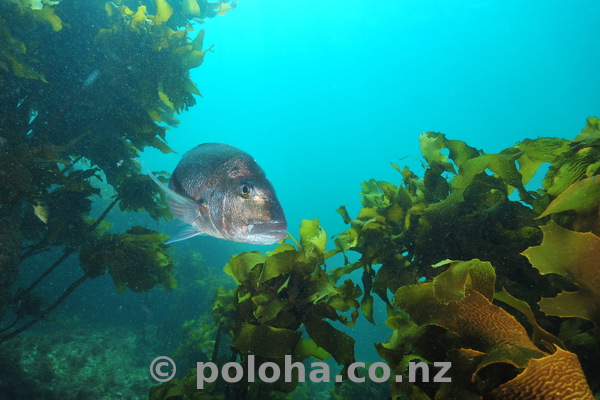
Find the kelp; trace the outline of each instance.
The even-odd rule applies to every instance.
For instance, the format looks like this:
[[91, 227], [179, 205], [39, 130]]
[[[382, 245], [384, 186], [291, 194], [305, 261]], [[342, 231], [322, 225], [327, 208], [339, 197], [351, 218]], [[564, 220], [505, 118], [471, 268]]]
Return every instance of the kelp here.
[[122, 211], [140, 211], [144, 210], [151, 217], [155, 220], [172, 218], [169, 209], [164, 207], [164, 192], [151, 180], [149, 175], [134, 175], [124, 178], [118, 190], [119, 206]]
[[[574, 140], [570, 147], [569, 153], [573, 156], [570, 160], [562, 159], [559, 168], [551, 167], [549, 172], [553, 185], [559, 185], [565, 189], [553, 199], [538, 218], [551, 221], [542, 227], [543, 241], [539, 246], [531, 247], [522, 253], [541, 274], [556, 274], [562, 276], [577, 286], [579, 290], [560, 288], [561, 292], [555, 297], [544, 297], [539, 303], [542, 311], [547, 314], [565, 317], [578, 317], [593, 321], [600, 327], [600, 293], [598, 289], [600, 282], [599, 263], [600, 237], [600, 177], [596, 175], [600, 165], [597, 157], [600, 146], [600, 133], [598, 118], [589, 118], [586, 126]], [[548, 176], [543, 182], [549, 182]]]
[[[364, 368], [360, 367], [355, 370], [355, 376], [365, 380], [361, 382], [353, 382], [349, 380], [345, 380], [339, 385], [334, 386], [329, 392], [328, 400], [366, 399], [390, 399], [390, 393], [389, 386], [370, 380], [367, 372], [372, 364], [367, 363]], [[294, 391], [294, 399], [299, 398], [309, 400], [315, 398], [315, 394], [308, 394], [303, 397], [299, 395], [298, 397]]]
[[108, 272], [112, 276], [118, 292], [124, 292], [126, 287], [135, 292], [146, 292], [156, 285], [160, 284], [170, 290], [176, 287], [176, 282], [172, 275], [173, 265], [171, 258], [166, 252], [167, 247], [164, 243], [168, 236], [149, 229], [137, 226], [122, 234], [103, 233], [80, 250], [80, 264], [86, 275], [90, 278], [95, 278]]
[[[557, 331], [561, 322], [544, 320], [543, 327], [537, 321], [547, 313], [560, 316], [577, 316], [597, 320], [596, 263], [594, 233], [556, 233], [562, 226], [579, 231], [596, 231], [598, 224], [597, 165], [599, 142], [598, 118], [590, 118], [582, 133], [572, 141], [552, 138], [526, 139], [496, 154], [487, 154], [460, 141], [450, 140], [440, 133], [426, 132], [419, 137], [426, 168], [422, 178], [408, 169], [392, 164], [402, 175], [400, 185], [373, 179], [362, 184], [362, 209], [353, 220], [343, 206], [337, 210], [350, 228], [336, 237], [336, 251], [345, 253], [346, 265], [331, 271], [336, 279], [359, 268], [363, 270], [364, 303], [372, 290], [388, 304], [388, 325], [394, 332], [389, 342], [375, 345], [379, 353], [397, 373], [402, 373], [411, 359], [452, 360], [460, 375], [472, 376], [456, 389], [445, 385], [438, 389], [426, 384], [416, 388], [405, 383], [393, 383], [393, 393], [403, 393], [411, 398], [423, 398], [423, 389], [431, 395], [438, 391], [439, 398], [479, 398], [524, 371], [531, 359], [544, 359], [565, 344], [550, 331]], [[524, 314], [532, 328], [533, 340], [514, 316], [496, 305], [498, 301]], [[545, 163], [550, 165], [541, 188], [534, 191], [525, 187]], [[586, 354], [584, 367], [596, 370], [593, 359], [598, 360], [597, 347], [585, 345], [595, 356]], [[557, 302], [561, 298], [573, 300], [570, 312], [559, 313]], [[357, 262], [349, 263], [346, 254], [354, 251], [361, 255]], [[538, 226], [549, 219], [560, 225], [551, 229]], [[373, 321], [371, 307], [361, 309], [368, 320]], [[448, 264], [452, 266], [436, 277], [435, 269]], [[475, 259], [469, 263], [442, 261]], [[556, 356], [556, 360], [574, 359], [570, 352], [566, 358]], [[580, 334], [595, 337], [588, 328]], [[561, 268], [549, 267], [550, 260]], [[542, 309], [529, 307], [539, 302]], [[589, 391], [574, 396], [590, 396]]]
[[[27, 300], [34, 298], [36, 287], [73, 253], [79, 253], [85, 274], [70, 285], [58, 299], [29, 321], [38, 321], [54, 308], [83, 281], [103, 273], [111, 273], [119, 292], [127, 288], [139, 292], [146, 291], [158, 284], [173, 289], [172, 262], [165, 253], [164, 236], [137, 227], [123, 233], [109, 232], [102, 227], [106, 216], [117, 204], [123, 212], [143, 211], [155, 219], [170, 218], [161, 193], [135, 159], [145, 147], [153, 147], [165, 153], [172, 152], [166, 141], [168, 127], [177, 125], [176, 115], [194, 105], [200, 94], [188, 71], [199, 66], [210, 47], [203, 48], [204, 32], [194, 33], [190, 18], [204, 19], [218, 15], [226, 9], [220, 1], [190, 0], [185, 12], [182, 1], [87, 1], [7, 0], [0, 3], [0, 98], [4, 112], [0, 120], [0, 172], [0, 205], [3, 229], [0, 234], [4, 246], [0, 260], [0, 318], [10, 306], [15, 310]], [[25, 288], [13, 288], [22, 260], [55, 249], [59, 252], [46, 271]], [[91, 218], [92, 204], [100, 195], [105, 199], [98, 202], [106, 207], [99, 218]], [[14, 322], [8, 326], [16, 328], [0, 338], [6, 340], [21, 331]], [[19, 310], [18, 319], [27, 318]], [[195, 8], [194, 15], [189, 15], [190, 7]]]
[[[492, 265], [475, 259], [468, 262], [451, 262], [447, 269], [430, 282], [402, 287], [395, 293], [394, 304], [406, 312], [418, 326], [411, 329], [412, 333], [409, 337], [400, 330], [407, 325], [394, 326], [397, 317], [392, 316], [388, 324], [398, 330], [388, 343], [379, 344], [378, 352], [398, 372], [404, 372], [402, 353], [407, 345], [413, 343], [413, 351], [429, 341], [434, 341], [445, 334], [437, 330], [424, 331], [424, 327], [434, 325], [451, 332], [455, 337], [449, 344], [448, 359], [454, 365], [450, 373], [453, 382], [442, 384], [435, 395], [436, 399], [470, 398], [481, 399], [490, 394], [494, 399], [550, 398], [558, 392], [570, 394], [566, 398], [593, 398], [576, 355], [559, 348], [562, 343], [558, 338], [544, 331], [545, 346], [541, 348], [535, 345], [522, 325], [504, 309], [493, 303], [495, 274]], [[407, 392], [407, 386], [392, 384], [393, 396]], [[563, 379], [548, 379], [550, 371], [565, 371]], [[504, 291], [503, 297], [513, 304], [518, 303]], [[404, 336], [404, 343], [398, 343], [398, 335]], [[489, 371], [494, 371], [494, 379], [490, 379]], [[541, 330], [533, 318], [536, 329]], [[520, 373], [513, 379], [515, 372]]]
[[[449, 140], [439, 133], [428, 132], [420, 136], [421, 147], [428, 167], [421, 179], [409, 170], [392, 165], [402, 173], [401, 185], [373, 180], [362, 183], [363, 208], [353, 220], [346, 214], [342, 216], [352, 226], [336, 238], [337, 251], [345, 252], [352, 250], [361, 254], [361, 259], [352, 265], [345, 266], [346, 270], [363, 268], [364, 281], [371, 282], [373, 291], [389, 304], [388, 292], [394, 293], [400, 286], [413, 283], [422, 277], [432, 276], [431, 265], [445, 259], [461, 259], [480, 258], [489, 260], [507, 273], [499, 278], [514, 292], [528, 296], [530, 285], [539, 285], [538, 290], [543, 292], [547, 286], [535, 273], [522, 274], [528, 263], [518, 254], [528, 247], [539, 243], [541, 236], [535, 219], [539, 214], [530, 208], [539, 202], [539, 195], [526, 190], [519, 171], [523, 168], [528, 178], [545, 162], [556, 158], [561, 149], [566, 149], [565, 140], [545, 138], [525, 141], [497, 154], [485, 154], [461, 141]], [[521, 201], [510, 200], [509, 195], [514, 188], [518, 190]], [[381, 265], [376, 275], [372, 270], [372, 265]], [[370, 293], [371, 287], [366, 283], [364, 293]], [[527, 157], [529, 163], [518, 163]]]
[[[16, 20], [20, 22], [33, 21], [39, 21], [43, 23], [47, 23], [54, 31], [60, 31], [63, 27], [62, 21], [59, 16], [55, 14], [55, 6], [60, 1], [22, 0], [5, 0], [5, 4], [2, 8], [3, 13], [0, 17], [0, 47], [2, 50], [0, 53], [0, 71], [13, 73], [15, 77], [38, 80], [48, 83], [43, 74], [36, 69], [37, 60], [28, 54], [30, 47], [26, 40], [21, 40], [13, 35], [15, 30], [7, 21]], [[0, 87], [5, 79], [4, 74], [0, 74]]]
[[[400, 185], [370, 179], [362, 184], [363, 208], [353, 220], [342, 207], [338, 211], [351, 228], [336, 237], [337, 252], [357, 251], [361, 256], [359, 261], [339, 269], [340, 273], [363, 268], [365, 300], [369, 302], [371, 290], [389, 304], [389, 293], [394, 293], [400, 286], [413, 283], [422, 277], [430, 277], [433, 273], [431, 266], [443, 259], [465, 259], [478, 258], [488, 260], [505, 272], [499, 277], [500, 283], [528, 302], [538, 301], [537, 293], [548, 296], [556, 293], [546, 279], [528, 267], [528, 263], [519, 254], [527, 248], [536, 245], [542, 240], [538, 218], [559, 193], [557, 187], [572, 183], [594, 173], [598, 142], [597, 119], [591, 118], [579, 139], [572, 141], [554, 138], [527, 139], [496, 154], [487, 154], [461, 141], [447, 139], [442, 133], [427, 132], [418, 137], [426, 166], [422, 179], [408, 169], [392, 164], [402, 175]], [[542, 165], [551, 164], [542, 189], [534, 191], [525, 188]], [[590, 226], [590, 216], [586, 215], [575, 222], [582, 226]], [[585, 193], [591, 209], [581, 210], [594, 215], [593, 203]], [[373, 272], [372, 265], [381, 265], [377, 273]], [[573, 153], [579, 154], [572, 163]], [[519, 199], [512, 194], [516, 189]]]
[[593, 399], [592, 394], [585, 382], [586, 380], [576, 355], [565, 351], [558, 348], [554, 353], [540, 359], [531, 359], [527, 367], [519, 376], [495, 389], [490, 394], [490, 399], [506, 400], [515, 399], [522, 400], [526, 399], [557, 398], [559, 395], [561, 399]]
[[551, 202], [539, 218], [553, 215], [553, 219], [560, 222], [576, 231], [581, 232], [589, 231], [600, 236], [600, 176], [596, 176], [583, 179], [574, 183]]
[[594, 117], [590, 117], [581, 133], [569, 144], [569, 148], [558, 157], [552, 165], [543, 181], [544, 188], [550, 196], [556, 197], [571, 185], [585, 177], [591, 177], [597, 174], [600, 170], [600, 131], [598, 118]]
[[[316, 345], [330, 353], [338, 363], [347, 367], [354, 359], [354, 340], [345, 333], [334, 328], [325, 318], [352, 326], [358, 314], [359, 303], [356, 299], [362, 293], [349, 279], [337, 286], [322, 267], [327, 255], [325, 254], [326, 234], [317, 221], [303, 220], [300, 229], [300, 241], [290, 238], [295, 245], [282, 243], [267, 255], [257, 252], [243, 253], [233, 258], [224, 269], [240, 283], [236, 291], [237, 301], [237, 322], [238, 326], [234, 328], [233, 345], [241, 354], [254, 354], [261, 357], [274, 358], [275, 353], [281, 357], [285, 354], [293, 354], [296, 347], [301, 343], [299, 328], [303, 325]], [[274, 336], [269, 351], [260, 351], [254, 346], [262, 346], [260, 335]], [[345, 315], [350, 310], [350, 316]]]
[[178, 346], [172, 357], [175, 360], [177, 360], [177, 366], [180, 371], [188, 371], [192, 368], [196, 367], [196, 362], [204, 362], [211, 361], [211, 356], [215, 346], [215, 339], [217, 335], [217, 327], [209, 321], [195, 320], [189, 320], [184, 322], [181, 328], [181, 338]]
[[223, 393], [213, 393], [216, 391], [211, 389], [216, 385], [213, 383], [208, 383], [206, 388], [201, 391], [196, 388], [196, 370], [194, 369], [192, 374], [187, 375], [184, 379], [173, 379], [161, 385], [155, 386], [150, 389], [149, 398], [151, 400], [167, 400], [184, 399], [184, 398], [192, 400], [225, 400]]
[[[362, 293], [350, 279], [338, 285], [327, 273], [322, 266], [330, 254], [325, 253], [327, 236], [317, 220], [302, 220], [299, 241], [288, 235], [289, 243], [281, 243], [271, 252], [264, 254], [256, 251], [241, 253], [230, 260], [223, 270], [237, 281], [238, 287], [229, 298], [224, 293], [217, 297], [213, 307], [213, 314], [222, 331], [231, 333], [231, 347], [237, 354], [247, 376], [249, 354], [256, 357], [256, 369], [262, 363], [269, 361], [283, 366], [284, 356], [290, 355], [295, 363], [311, 357], [319, 361], [331, 357], [346, 369], [354, 360], [354, 348], [355, 340], [346, 333], [333, 326], [330, 321], [337, 321], [352, 327], [358, 315], [359, 304], [357, 299]], [[290, 392], [297, 386], [298, 381], [284, 382], [283, 378], [269, 385], [259, 385], [260, 398], [266, 398], [271, 391]], [[233, 385], [235, 391], [249, 391], [247, 381]], [[306, 330], [309, 338], [303, 338], [302, 329]], [[153, 399], [169, 398], [156, 395]], [[224, 321], [223, 312], [227, 317]]]
[[600, 327], [600, 237], [590, 232], [583, 233], [571, 231], [552, 223], [541, 227], [544, 234], [544, 239], [541, 245], [527, 249], [523, 254], [529, 259], [533, 266], [543, 274], [559, 274], [566, 277], [580, 288], [576, 291], [563, 291], [553, 298], [543, 298], [540, 302], [541, 309], [545, 314], [566, 317], [579, 317], [593, 321]]

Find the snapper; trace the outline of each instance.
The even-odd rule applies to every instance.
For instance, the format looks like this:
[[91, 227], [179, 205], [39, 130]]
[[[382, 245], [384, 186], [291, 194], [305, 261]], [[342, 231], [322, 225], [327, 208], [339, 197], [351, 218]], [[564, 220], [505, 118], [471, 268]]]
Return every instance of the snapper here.
[[274, 189], [262, 169], [248, 153], [230, 145], [219, 143], [207, 143], [196, 146], [185, 154], [172, 173], [168, 187], [161, 182], [151, 173], [148, 174], [168, 196], [168, 205], [174, 217], [190, 225], [167, 243], [179, 241], [203, 234], [236, 242], [263, 245], [273, 244], [284, 239], [287, 234], [287, 224], [283, 210], [278, 200]]

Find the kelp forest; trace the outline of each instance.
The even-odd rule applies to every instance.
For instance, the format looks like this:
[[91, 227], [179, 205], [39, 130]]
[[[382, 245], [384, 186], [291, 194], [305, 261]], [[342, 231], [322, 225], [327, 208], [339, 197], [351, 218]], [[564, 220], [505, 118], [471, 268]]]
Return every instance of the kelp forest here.
[[[494, 155], [434, 131], [416, 135], [422, 154], [422, 172], [392, 164], [398, 173], [395, 183], [373, 179], [360, 183], [362, 211], [351, 216], [343, 205], [337, 211], [348, 227], [341, 233], [325, 232], [317, 220], [306, 220], [271, 252], [251, 251], [232, 256], [213, 285], [204, 285], [207, 307], [182, 325], [180, 344], [172, 357], [183, 367], [175, 380], [146, 387], [151, 400], [202, 399], [315, 399], [315, 393], [296, 376], [291, 381], [227, 383], [220, 378], [197, 390], [195, 362], [210, 360], [221, 366], [235, 360], [248, 370], [250, 354], [260, 363], [271, 362], [283, 366], [285, 354], [298, 363], [324, 362], [346, 379], [357, 346], [371, 346], [394, 374], [406, 376], [410, 363], [451, 361], [450, 382], [337, 382], [319, 395], [329, 399], [595, 399], [600, 391], [600, 119], [591, 116], [572, 140], [543, 137], [537, 133]], [[109, 273], [118, 292], [191, 291], [195, 286], [176, 282], [175, 274], [181, 263], [202, 263], [199, 256], [182, 255], [165, 243], [169, 236], [139, 225], [117, 232], [106, 219], [114, 213], [145, 213], [156, 221], [172, 219], [163, 195], [136, 159], [147, 146], [168, 153], [167, 134], [201, 94], [189, 71], [200, 66], [211, 49], [195, 21], [223, 16], [236, 7], [235, 2], [198, 0], [98, 1], [0, 0], [0, 298], [0, 344], [7, 348], [31, 327], [47, 319], [82, 283]], [[77, 258], [81, 273], [55, 298], [42, 298], [39, 291], [70, 256]], [[351, 329], [360, 318], [389, 329], [387, 342], [358, 342]], [[25, 284], [15, 285], [28, 258], [48, 253], [43, 273]], [[385, 308], [387, 320], [376, 319], [376, 308]], [[102, 211], [92, 218], [93, 204], [103, 204]], [[158, 171], [161, 180], [168, 182], [168, 173]]]

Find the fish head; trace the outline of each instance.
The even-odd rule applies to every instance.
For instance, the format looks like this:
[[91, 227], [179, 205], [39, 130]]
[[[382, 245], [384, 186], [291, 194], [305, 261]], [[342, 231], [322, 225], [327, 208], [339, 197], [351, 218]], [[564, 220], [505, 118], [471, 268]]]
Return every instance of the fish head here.
[[244, 179], [232, 181], [228, 191], [229, 195], [224, 200], [223, 214], [228, 216], [224, 222], [228, 235], [233, 240], [244, 243], [266, 245], [275, 243], [284, 239], [287, 234], [287, 222], [281, 205], [270, 182], [265, 178], [259, 181]]
[[216, 143], [209, 143], [200, 145], [186, 153], [172, 174], [167, 193], [171, 193], [169, 199], [169, 205], [175, 217], [191, 225], [197, 232], [232, 241], [251, 244], [268, 245], [283, 240], [287, 234], [287, 224], [283, 210], [272, 186], [263, 170], [249, 154], [229, 145]]

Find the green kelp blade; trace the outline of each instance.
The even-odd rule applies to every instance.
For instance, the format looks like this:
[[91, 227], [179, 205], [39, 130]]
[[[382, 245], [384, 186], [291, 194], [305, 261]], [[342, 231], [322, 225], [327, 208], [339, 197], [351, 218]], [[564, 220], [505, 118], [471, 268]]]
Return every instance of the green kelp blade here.
[[316, 249], [319, 254], [324, 254], [327, 238], [325, 230], [320, 226], [318, 218], [313, 220], [302, 220], [300, 227], [300, 242], [304, 251], [308, 254], [312, 252], [312, 249]]
[[278, 299], [274, 299], [269, 302], [263, 305], [258, 305], [255, 311], [254, 310], [254, 315], [260, 323], [265, 323], [275, 318], [279, 313], [283, 309], [287, 306], [286, 302]]
[[494, 287], [496, 275], [493, 266], [488, 262], [474, 259], [469, 261], [454, 261], [446, 260], [432, 266], [437, 267], [449, 264], [451, 265], [444, 271], [434, 278], [433, 282], [434, 292], [437, 299], [446, 304], [450, 302], [463, 300], [465, 293], [465, 289], [470, 288], [480, 293], [490, 301], [494, 298]]
[[354, 339], [345, 333], [334, 328], [327, 322], [321, 319], [313, 318], [308, 318], [304, 323], [308, 333], [318, 346], [322, 348], [332, 355], [339, 365], [347, 366], [354, 362]]
[[598, 209], [600, 202], [600, 175], [598, 176], [584, 179], [575, 183], [570, 186], [555, 199], [550, 204], [546, 209], [538, 218], [544, 217], [550, 214], [556, 213], [568, 210], [573, 210], [581, 215], [588, 214]]
[[527, 184], [533, 177], [541, 165], [545, 163], [552, 163], [569, 148], [569, 141], [563, 139], [542, 137], [535, 139], [526, 139], [514, 145], [514, 147], [522, 152], [517, 161], [519, 165], [519, 171], [523, 178], [523, 184]]
[[571, 142], [568, 149], [555, 160], [550, 167], [547, 174], [541, 183], [549, 196], [558, 196], [571, 185], [584, 178], [597, 175], [600, 171], [600, 138], [594, 136], [592, 129], [585, 134], [589, 137], [584, 140]]
[[581, 288], [585, 288], [600, 295], [600, 237], [588, 232], [584, 233], [571, 231], [552, 222], [541, 227], [544, 237], [541, 245], [529, 248], [522, 253], [527, 257], [533, 266], [543, 274], [552, 273], [560, 274], [570, 279]]
[[261, 275], [259, 281], [261, 283], [290, 272], [294, 268], [294, 263], [298, 256], [298, 252], [291, 245], [287, 245], [293, 248], [290, 250], [285, 250], [272, 254], [264, 260], [264, 267]]
[[578, 136], [573, 139], [573, 141], [578, 142], [588, 140], [596, 140], [600, 139], [600, 119], [596, 117], [589, 117], [586, 122], [586, 126], [582, 130]]
[[296, 348], [302, 333], [289, 329], [277, 328], [265, 325], [255, 325], [247, 323], [242, 323], [233, 341], [232, 346], [243, 354], [251, 354], [262, 357], [271, 358], [282, 358], [286, 355], [291, 355]]
[[579, 317], [596, 321], [600, 312], [600, 238], [592, 233], [575, 232], [561, 227], [553, 222], [541, 227], [544, 237], [541, 245], [529, 248], [522, 253], [528, 258], [533, 267], [539, 270], [541, 274], [556, 273], [568, 278], [580, 288], [578, 292], [563, 292], [553, 298], [545, 298], [539, 303], [543, 312], [547, 314], [568, 317]]
[[313, 357], [319, 360], [325, 360], [331, 357], [331, 356], [327, 351], [320, 347], [311, 339], [301, 338], [295, 350], [294, 355], [297, 358], [302, 360], [312, 356]]
[[238, 284], [245, 282], [248, 278], [249, 272], [257, 265], [262, 263], [266, 260], [267, 256], [257, 251], [252, 251], [250, 252], [245, 252], [233, 257], [224, 267], [224, 272], [233, 277]]

